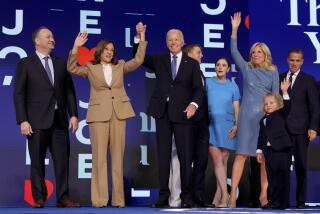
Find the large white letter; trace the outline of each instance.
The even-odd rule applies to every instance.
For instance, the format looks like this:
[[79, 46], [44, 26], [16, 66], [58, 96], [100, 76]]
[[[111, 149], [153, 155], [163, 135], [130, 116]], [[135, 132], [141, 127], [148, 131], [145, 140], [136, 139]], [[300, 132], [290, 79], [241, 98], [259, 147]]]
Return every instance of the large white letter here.
[[302, 25], [298, 22], [298, 0], [290, 0], [290, 15], [291, 13], [290, 19], [290, 23], [287, 24], [289, 25], [294, 25], [298, 26]]
[[23, 27], [23, 10], [16, 10], [15, 27], [11, 29], [6, 27], [2, 26], [2, 31], [4, 34], [11, 35], [17, 35], [22, 31]]
[[215, 69], [214, 71], [215, 65], [214, 63], [201, 63], [200, 66], [200, 68], [203, 73], [205, 77], [212, 77], [216, 76]]
[[317, 11], [320, 7], [320, 3], [319, 5], [315, 4], [317, 3], [317, 0], [310, 0], [310, 24], [309, 22], [308, 26], [319, 26], [319, 24], [317, 22]]
[[125, 47], [132, 47], [131, 42], [130, 44], [131, 38], [130, 40], [131, 36], [131, 29], [129, 28], [125, 28]]
[[88, 138], [84, 137], [83, 133], [83, 129], [88, 125], [86, 122], [86, 120], [83, 120], [79, 122], [79, 126], [77, 132], [76, 130], [76, 134], [75, 134], [78, 141], [83, 144], [90, 145], [90, 138]]
[[20, 58], [23, 58], [27, 56], [27, 54], [22, 48], [14, 46], [10, 46], [3, 48], [0, 52], [0, 59], [5, 59], [6, 55], [10, 53], [14, 53], [18, 54]]
[[79, 99], [79, 107], [86, 109], [88, 109], [88, 103], [83, 101]]
[[[140, 132], [155, 132], [156, 130], [155, 120], [154, 118], [150, 116], [150, 117], [145, 114], [144, 112], [140, 112], [141, 122], [141, 128]], [[150, 120], [150, 124], [149, 122]]]
[[147, 151], [148, 149], [147, 145], [140, 145], [140, 154], [141, 152], [140, 159], [140, 164], [145, 165], [150, 165], [148, 162], [148, 155]]
[[204, 47], [213, 48], [224, 48], [224, 42], [211, 42], [210, 39], [221, 39], [221, 33], [211, 33], [211, 30], [223, 30], [224, 28], [225, 27], [221, 24], [204, 24]]
[[216, 9], [212, 9], [207, 6], [207, 4], [203, 4], [203, 3], [200, 4], [201, 8], [206, 14], [211, 15], [216, 15], [220, 14], [225, 10], [226, 6], [226, 0], [219, 0], [219, 5]]
[[317, 36], [318, 32], [305, 32], [303, 33], [307, 34], [311, 41], [313, 45], [316, 50], [316, 61], [313, 62], [319, 64], [320, 64], [320, 43], [318, 39], [317, 40]]
[[89, 19], [88, 16], [93, 16], [100, 17], [101, 15], [100, 11], [94, 11], [84, 10], [80, 10], [80, 31], [87, 31], [87, 33], [92, 34], [101, 34], [101, 29], [99, 28], [90, 28], [86, 25], [96, 25], [98, 24], [98, 20], [96, 19]]
[[92, 162], [90, 163], [86, 162], [86, 160], [92, 160], [92, 154], [79, 154], [78, 163], [78, 178], [91, 178], [91, 172], [86, 172], [86, 169], [92, 169]]

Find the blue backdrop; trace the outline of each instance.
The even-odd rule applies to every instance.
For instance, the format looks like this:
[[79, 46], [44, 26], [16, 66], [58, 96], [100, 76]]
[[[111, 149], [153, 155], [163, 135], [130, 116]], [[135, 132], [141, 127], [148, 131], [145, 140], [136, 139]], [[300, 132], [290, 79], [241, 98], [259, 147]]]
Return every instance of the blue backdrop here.
[[[281, 71], [286, 70], [286, 51], [299, 43], [306, 53], [305, 70], [319, 78], [316, 69], [317, 51], [310, 39], [316, 37], [316, 33], [308, 35], [305, 31], [316, 32], [317, 26], [308, 26], [309, 16], [305, 15], [309, 7], [308, 3], [299, 8], [298, 20], [301, 26], [290, 25], [290, 2], [288, 0], [269, 2], [267, 6], [259, 1], [238, 0], [198, 1], [149, 1], [145, 0], [135, 1], [76, 0], [62, 1], [46, 1], [34, 0], [24, 1], [12, 0], [4, 2], [0, 16], [1, 31], [0, 36], [0, 116], [1, 120], [0, 129], [2, 133], [0, 137], [0, 164], [1, 168], [0, 185], [0, 206], [26, 205], [32, 202], [30, 190], [29, 173], [30, 162], [26, 145], [26, 140], [20, 133], [20, 127], [16, 125], [12, 95], [13, 91], [12, 79], [17, 61], [35, 50], [30, 35], [35, 28], [44, 25], [50, 28], [54, 34], [56, 42], [54, 54], [66, 58], [78, 32], [85, 30], [90, 33], [86, 48], [81, 55], [85, 58], [89, 55], [89, 51], [102, 37], [115, 41], [118, 58], [130, 59], [136, 22], [143, 21], [147, 26], [148, 53], [166, 52], [165, 35], [170, 28], [179, 28], [184, 32], [186, 43], [197, 43], [202, 44], [204, 56], [201, 68], [207, 77], [213, 77], [214, 60], [220, 56], [226, 56], [231, 59], [229, 49], [230, 31], [230, 15], [240, 10], [245, 18], [250, 10], [250, 33], [243, 20], [239, 33], [239, 48], [245, 59], [249, 51], [249, 45], [256, 41], [264, 41], [270, 46], [276, 63]], [[141, 67], [137, 71], [126, 76], [126, 88], [137, 116], [127, 122], [127, 137], [125, 159], [125, 180], [127, 204], [136, 205], [148, 204], [155, 199], [157, 191], [157, 167], [155, 152], [155, 121], [145, 114], [147, 102], [153, 88], [154, 78], [148, 71]], [[70, 175], [70, 193], [73, 198], [83, 204], [90, 204], [91, 149], [85, 117], [89, 95], [89, 85], [86, 79], [74, 77], [78, 101], [80, 127], [76, 135], [70, 134], [71, 142]], [[315, 157], [315, 151], [319, 151], [319, 145], [314, 142], [310, 156], [315, 158], [311, 161], [311, 171], [308, 200], [312, 202], [319, 202], [320, 194], [314, 190], [320, 187], [319, 158]], [[48, 155], [46, 170], [50, 197], [48, 203], [55, 204], [52, 162]], [[249, 182], [247, 169], [240, 185], [239, 201], [244, 203], [248, 201]], [[208, 200], [212, 200], [215, 183], [210, 164], [207, 171]], [[235, 78], [241, 89], [241, 78], [233, 64], [229, 78]]]

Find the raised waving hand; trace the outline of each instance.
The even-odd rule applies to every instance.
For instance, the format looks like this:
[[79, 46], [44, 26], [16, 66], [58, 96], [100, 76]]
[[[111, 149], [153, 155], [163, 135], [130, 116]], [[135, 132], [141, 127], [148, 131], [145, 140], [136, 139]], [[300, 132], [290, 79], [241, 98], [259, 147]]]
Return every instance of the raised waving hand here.
[[76, 38], [74, 42], [74, 47], [73, 45], [72, 53], [77, 53], [79, 47], [83, 46], [87, 41], [88, 39], [88, 33], [86, 32], [79, 32], [79, 33]]
[[232, 16], [231, 17], [232, 33], [231, 37], [234, 38], [238, 37], [237, 36], [238, 29], [240, 25], [241, 21], [241, 12], [237, 12]]

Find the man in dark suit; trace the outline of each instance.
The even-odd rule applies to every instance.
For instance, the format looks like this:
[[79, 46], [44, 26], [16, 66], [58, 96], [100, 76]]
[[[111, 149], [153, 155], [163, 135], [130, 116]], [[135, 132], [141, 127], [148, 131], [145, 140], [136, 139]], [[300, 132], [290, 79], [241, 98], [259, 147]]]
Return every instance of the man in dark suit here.
[[[156, 76], [156, 85], [147, 110], [148, 114], [154, 117], [156, 121], [157, 148], [159, 169], [159, 181], [160, 185], [159, 200], [152, 207], [163, 207], [168, 205], [168, 200], [170, 193], [168, 186], [172, 145], [172, 135], [174, 136], [180, 165], [181, 185], [181, 207], [186, 208], [192, 206], [192, 167], [191, 167], [193, 151], [193, 123], [192, 118], [202, 102], [204, 96], [201, 79], [201, 73], [199, 63], [182, 52], [182, 48], [184, 44], [184, 40], [182, 32], [176, 29], [172, 29], [167, 32], [166, 43], [170, 53], [157, 55], [146, 55], [144, 61], [143, 65], [153, 71]], [[139, 25], [136, 30], [139, 31]], [[141, 27], [146, 27], [141, 24]]]
[[[197, 110], [195, 115], [193, 119], [194, 123], [194, 144], [193, 169], [193, 199], [196, 205], [202, 207], [208, 206], [205, 200], [205, 187], [204, 183], [205, 179], [205, 173], [207, 165], [208, 160], [209, 142], [209, 131], [208, 127], [209, 125], [208, 106], [206, 97], [205, 96], [202, 102]], [[189, 44], [184, 50], [188, 55], [190, 57], [196, 60], [200, 65], [202, 60], [203, 55], [201, 46], [198, 44]], [[205, 77], [200, 69], [201, 78], [203, 87], [202, 87], [204, 95], [206, 90], [205, 81]]]
[[305, 208], [305, 205], [307, 193], [307, 155], [309, 142], [316, 139], [319, 121], [319, 104], [317, 86], [314, 78], [310, 75], [302, 71], [301, 68], [304, 59], [303, 52], [299, 49], [293, 49], [289, 51], [287, 60], [289, 68], [289, 71], [280, 75], [281, 81], [285, 78], [291, 81], [291, 87], [288, 91], [291, 101], [291, 109], [287, 119], [287, 124], [289, 132], [293, 145], [293, 152], [295, 163], [295, 168], [297, 180], [296, 196], [297, 208]]
[[47, 191], [45, 183], [45, 168], [44, 161], [48, 147], [52, 156], [55, 171], [56, 183], [56, 191], [57, 207], [79, 207], [79, 204], [70, 200], [68, 190], [68, 179], [70, 146], [68, 132], [68, 113], [71, 118], [69, 126], [74, 133], [78, 127], [77, 110], [75, 92], [72, 80], [66, 68], [66, 62], [62, 59], [50, 55], [55, 46], [55, 43], [52, 32], [47, 27], [40, 27], [34, 31], [32, 37], [37, 53], [22, 59], [18, 62], [14, 79], [14, 102], [16, 113], [16, 119], [21, 128], [21, 133], [27, 137], [28, 141], [28, 147], [31, 160], [31, 180], [32, 194], [35, 202], [33, 208], [43, 208], [47, 198]]

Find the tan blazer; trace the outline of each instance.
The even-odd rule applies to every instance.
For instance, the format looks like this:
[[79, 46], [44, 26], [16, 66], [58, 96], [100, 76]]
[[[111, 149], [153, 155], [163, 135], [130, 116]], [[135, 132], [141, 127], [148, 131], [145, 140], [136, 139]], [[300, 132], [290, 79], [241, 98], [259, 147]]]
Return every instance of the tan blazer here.
[[138, 68], [143, 63], [147, 42], [140, 41], [137, 53], [134, 58], [126, 62], [123, 60], [119, 60], [117, 65], [111, 65], [112, 69], [112, 81], [110, 87], [106, 82], [104, 77], [102, 65], [98, 64], [94, 65], [90, 62], [81, 67], [77, 66], [77, 54], [70, 53], [67, 66], [69, 72], [89, 79], [90, 83], [90, 96], [88, 110], [86, 119], [87, 123], [94, 122], [102, 122], [109, 121], [114, 110], [118, 119], [126, 119], [135, 116], [130, 100], [126, 93], [124, 86], [124, 74], [128, 73]]

